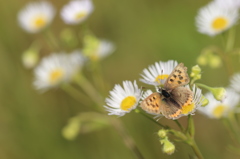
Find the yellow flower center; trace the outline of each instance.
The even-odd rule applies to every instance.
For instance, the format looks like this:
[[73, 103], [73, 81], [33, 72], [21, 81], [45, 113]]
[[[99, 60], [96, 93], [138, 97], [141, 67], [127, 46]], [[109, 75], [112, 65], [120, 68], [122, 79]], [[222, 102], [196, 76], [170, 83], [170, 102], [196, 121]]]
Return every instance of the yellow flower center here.
[[219, 17], [215, 19], [212, 24], [213, 29], [217, 30], [221, 30], [225, 29], [228, 24], [228, 20], [226, 18], [222, 17]]
[[127, 111], [131, 108], [136, 104], [136, 97], [132, 96], [130, 96], [126, 97], [126, 98], [122, 100], [121, 105], [121, 109], [125, 111]]
[[75, 15], [75, 19], [78, 20], [86, 16], [86, 12], [80, 12]]
[[155, 79], [155, 81], [159, 83], [160, 85], [160, 81], [168, 78], [169, 75], [168, 74], [164, 74], [162, 75], [158, 75]]
[[99, 56], [95, 54], [93, 54], [89, 56], [92, 61], [98, 61], [99, 60]]
[[46, 18], [43, 17], [43, 16], [39, 16], [35, 18], [33, 22], [34, 27], [39, 28], [41, 28], [45, 26], [46, 24]]
[[213, 116], [216, 118], [221, 118], [224, 114], [225, 110], [226, 112], [227, 106], [223, 105], [218, 105], [213, 111]]
[[196, 104], [192, 103], [188, 105], [184, 105], [182, 108], [182, 114], [188, 114], [194, 110], [195, 106], [195, 105]]
[[50, 74], [49, 79], [51, 83], [55, 83], [60, 80], [63, 76], [64, 73], [62, 69], [57, 69], [53, 70]]

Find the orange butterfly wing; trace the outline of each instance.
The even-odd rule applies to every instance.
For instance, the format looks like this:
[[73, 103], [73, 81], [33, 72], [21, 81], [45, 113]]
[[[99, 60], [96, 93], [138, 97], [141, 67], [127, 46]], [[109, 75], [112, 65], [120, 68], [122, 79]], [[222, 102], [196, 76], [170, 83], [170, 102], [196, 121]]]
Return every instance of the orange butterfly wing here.
[[153, 114], [160, 114], [160, 109], [162, 97], [162, 95], [157, 92], [153, 93], [146, 98], [141, 102], [140, 107], [147, 112]]
[[182, 86], [188, 84], [190, 80], [188, 75], [187, 72], [187, 67], [185, 67], [183, 63], [181, 63], [177, 65], [169, 76], [164, 84], [164, 89], [168, 91], [169, 90], [171, 90], [177, 87]]

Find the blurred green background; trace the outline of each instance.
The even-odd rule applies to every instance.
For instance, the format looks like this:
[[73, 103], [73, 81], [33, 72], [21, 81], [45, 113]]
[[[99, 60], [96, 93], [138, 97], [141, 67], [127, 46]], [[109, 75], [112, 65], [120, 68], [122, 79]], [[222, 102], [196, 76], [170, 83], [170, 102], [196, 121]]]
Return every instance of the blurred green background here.
[[[21, 56], [23, 51], [28, 48], [32, 41], [37, 38], [41, 38], [41, 34], [28, 34], [19, 27], [17, 20], [17, 12], [30, 1], [26, 0], [0, 0], [0, 106], [0, 159], [64, 159], [68, 158], [75, 159], [123, 159], [135, 159], [134, 154], [125, 147], [121, 138], [113, 128], [109, 127], [93, 133], [79, 135], [75, 141], [69, 141], [62, 137], [61, 130], [67, 124], [68, 119], [76, 115], [80, 112], [91, 111], [90, 106], [83, 106], [64, 92], [57, 89], [41, 94], [32, 87], [33, 76], [32, 71], [24, 68], [21, 62]], [[189, 68], [196, 64], [196, 58], [203, 49], [210, 45], [221, 45], [221, 39], [209, 37], [196, 32], [195, 19], [198, 9], [210, 1], [204, 0], [119, 0], [93, 0], [95, 10], [87, 21], [89, 28], [97, 37], [109, 39], [115, 43], [117, 48], [116, 52], [102, 61], [103, 73], [110, 90], [117, 83], [122, 83], [123, 80], [138, 80], [143, 69], [157, 61], [166, 61], [172, 59], [182, 62]], [[157, 133], [159, 127], [138, 114], [132, 112], [120, 118], [146, 159], [167, 158], [191, 158], [194, 154], [191, 148], [186, 144], [175, 142], [176, 152], [170, 156], [162, 153], [162, 147], [158, 140]], [[220, 121], [209, 119], [197, 113], [194, 117], [196, 129], [196, 140], [205, 158], [231, 159], [238, 157], [225, 149], [231, 143], [230, 138]], [[226, 73], [225, 68], [213, 69], [203, 68], [203, 77], [201, 82], [212, 86], [226, 86], [229, 78]], [[63, 23], [58, 13], [50, 27], [57, 36], [62, 29], [67, 27], [74, 28]], [[69, 1], [62, 0], [51, 0], [58, 11]], [[162, 118], [160, 122], [177, 128], [173, 121]], [[187, 118], [182, 117], [179, 121], [185, 125]], [[46, 49], [46, 54], [54, 50]]]

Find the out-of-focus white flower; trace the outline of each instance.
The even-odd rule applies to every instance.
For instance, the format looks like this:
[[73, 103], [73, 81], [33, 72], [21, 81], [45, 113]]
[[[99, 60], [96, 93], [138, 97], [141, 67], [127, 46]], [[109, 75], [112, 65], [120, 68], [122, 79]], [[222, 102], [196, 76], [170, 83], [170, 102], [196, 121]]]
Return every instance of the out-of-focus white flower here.
[[86, 35], [84, 38], [84, 43], [83, 54], [91, 60], [93, 61], [97, 61], [102, 59], [109, 55], [115, 51], [115, 45], [111, 42], [107, 40], [102, 40], [98, 39], [94, 36], [90, 35]]
[[233, 89], [227, 88], [226, 91], [226, 98], [221, 102], [215, 99], [213, 95], [210, 92], [205, 95], [205, 96], [209, 101], [208, 105], [207, 105], [204, 107], [200, 107], [198, 110], [203, 114], [209, 116], [207, 117], [218, 119], [223, 117], [227, 117], [228, 114], [232, 111], [234, 111], [234, 108], [239, 104], [240, 98], [239, 94], [236, 93]]
[[61, 12], [61, 16], [64, 22], [68, 24], [78, 24], [82, 22], [87, 19], [87, 18], [92, 12], [94, 8], [91, 0], [74, 0], [72, 1], [71, 1], [66, 5], [62, 8]]
[[233, 9], [239, 9], [240, 7], [240, 0], [214, 0], [214, 1], [216, 4], [217, 5], [221, 8], [226, 9], [228, 9], [233, 10], [231, 9], [235, 10]]
[[73, 77], [78, 70], [80, 70], [84, 60], [80, 58], [83, 57], [76, 52], [72, 54], [60, 53], [54, 53], [47, 57], [44, 57], [40, 63], [35, 69], [34, 71], [35, 75], [35, 79], [34, 84], [37, 89], [46, 90], [50, 88], [55, 87], [61, 84], [66, 82], [70, 82]]
[[177, 65], [178, 64], [177, 61], [172, 60], [168, 60], [170, 61], [164, 62], [160, 61], [155, 63], [155, 65], [150, 65], [147, 70], [146, 67], [143, 71], [142, 75], [141, 73], [142, 79], [139, 80], [147, 84], [155, 85], [155, 86], [159, 85], [163, 85], [168, 77], [172, 72], [173, 70]]
[[123, 81], [123, 87], [117, 84], [113, 89], [114, 90], [110, 91], [110, 95], [109, 98], [106, 98], [106, 106], [104, 106], [109, 113], [109, 115], [115, 115], [122, 116], [134, 109], [136, 108], [141, 97], [142, 93], [141, 89], [140, 89], [134, 80], [133, 84], [131, 81]]
[[55, 15], [55, 10], [54, 8], [49, 2], [45, 1], [42, 1], [38, 2], [33, 2], [29, 3], [26, 7], [19, 12], [18, 16], [18, 20], [20, 24], [21, 27], [25, 30], [30, 33], [36, 33], [38, 32], [50, 24], [53, 19]]
[[230, 87], [235, 91], [238, 93], [240, 93], [240, 73], [237, 73], [233, 75], [230, 80]]
[[102, 59], [114, 52], [115, 48], [114, 44], [111, 42], [107, 40], [100, 40], [99, 45], [96, 52], [95, 52], [96, 54], [91, 57], [94, 59]]
[[224, 9], [220, 7], [215, 2], [211, 2], [206, 6], [200, 9], [196, 18], [196, 25], [200, 33], [206, 34], [210, 36], [214, 36], [228, 29], [233, 26], [237, 22], [239, 14], [238, 15], [238, 10], [234, 9], [230, 10], [231, 9]]

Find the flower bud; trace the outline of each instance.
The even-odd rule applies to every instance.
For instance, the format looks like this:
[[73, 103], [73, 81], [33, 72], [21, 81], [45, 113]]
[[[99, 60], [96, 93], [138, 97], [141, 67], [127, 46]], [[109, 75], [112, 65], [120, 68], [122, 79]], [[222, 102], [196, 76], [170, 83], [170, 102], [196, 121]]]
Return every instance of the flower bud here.
[[173, 154], [175, 150], [175, 145], [171, 142], [167, 139], [169, 138], [165, 138], [165, 139], [160, 140], [160, 143], [163, 144], [163, 149], [162, 149], [164, 153], [168, 154], [169, 155]]
[[80, 131], [81, 125], [81, 123], [77, 117], [74, 117], [70, 119], [68, 125], [65, 126], [62, 131], [62, 135], [67, 139], [70, 140], [74, 140], [76, 138]]
[[213, 68], [219, 68], [222, 64], [221, 58], [217, 55], [211, 55], [209, 59], [209, 66]]
[[63, 43], [67, 46], [73, 48], [77, 46], [78, 44], [78, 40], [76, 34], [73, 32], [74, 31], [68, 28], [67, 28], [63, 30], [62, 30], [60, 34], [60, 38]]
[[203, 66], [207, 65], [208, 61], [206, 57], [204, 56], [206, 55], [200, 55], [197, 59], [197, 63], [202, 66]]
[[211, 88], [209, 89], [213, 95], [216, 100], [221, 101], [226, 97], [226, 90], [222, 87], [214, 87], [216, 88]]
[[30, 48], [29, 49], [25, 51], [22, 55], [22, 61], [24, 66], [29, 69], [35, 67], [39, 59], [38, 49]]
[[[190, 74], [197, 75], [201, 73], [201, 68], [197, 65], [196, 65], [192, 67], [192, 73]], [[192, 78], [192, 75], [191, 76]]]
[[202, 95], [202, 97], [201, 102], [202, 100], [201, 104], [202, 102], [201, 106], [204, 107], [207, 105], [208, 105], [209, 101], [206, 97]]
[[162, 129], [158, 131], [158, 136], [163, 139], [163, 138], [167, 137], [167, 131], [164, 129]]
[[201, 79], [201, 68], [197, 65], [196, 65], [192, 67], [192, 71], [190, 75], [191, 78], [192, 76], [192, 82], [196, 81], [197, 80]]
[[94, 36], [90, 34], [84, 36], [84, 40], [83, 45], [84, 45], [83, 49], [83, 53], [88, 57], [91, 57], [95, 55], [100, 42], [99, 39], [98, 39]]

